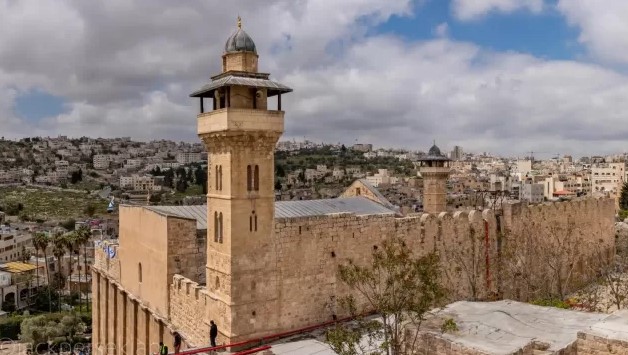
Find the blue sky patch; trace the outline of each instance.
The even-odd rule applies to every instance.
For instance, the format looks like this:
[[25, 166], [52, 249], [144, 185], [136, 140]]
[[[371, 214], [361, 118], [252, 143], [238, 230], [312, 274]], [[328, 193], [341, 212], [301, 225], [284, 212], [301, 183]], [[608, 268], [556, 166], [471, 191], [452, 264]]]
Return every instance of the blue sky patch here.
[[492, 12], [478, 19], [471, 21], [459, 21], [452, 14], [450, 0], [429, 0], [422, 6], [418, 6], [413, 17], [404, 17], [394, 16], [388, 21], [372, 29], [369, 34], [374, 35], [383, 33], [396, 35], [408, 41], [428, 40], [436, 37], [435, 31], [436, 27], [443, 23], [447, 23], [448, 29], [448, 38], [459, 41], [470, 42], [487, 49], [497, 51], [512, 51], [524, 53], [546, 59], [564, 60], [575, 59], [585, 51], [577, 41], [578, 30], [568, 25], [563, 17], [550, 4], [543, 13], [535, 14], [523, 10], [508, 14]]
[[17, 97], [13, 108], [16, 115], [30, 122], [37, 122], [43, 118], [58, 115], [66, 112], [65, 100], [63, 98], [55, 96], [40, 90], [32, 90], [23, 93]]

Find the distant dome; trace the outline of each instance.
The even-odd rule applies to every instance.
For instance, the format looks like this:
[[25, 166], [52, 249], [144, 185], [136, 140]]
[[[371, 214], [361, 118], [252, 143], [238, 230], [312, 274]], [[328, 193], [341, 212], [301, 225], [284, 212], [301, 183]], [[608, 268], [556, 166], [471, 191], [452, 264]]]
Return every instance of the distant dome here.
[[227, 39], [225, 46], [225, 52], [228, 53], [239, 52], [243, 52], [243, 51], [256, 53], [256, 48], [255, 44], [249, 35], [245, 31], [238, 27], [238, 30]]
[[433, 156], [438, 156], [442, 155], [440, 149], [434, 144], [429, 150], [428, 155]]

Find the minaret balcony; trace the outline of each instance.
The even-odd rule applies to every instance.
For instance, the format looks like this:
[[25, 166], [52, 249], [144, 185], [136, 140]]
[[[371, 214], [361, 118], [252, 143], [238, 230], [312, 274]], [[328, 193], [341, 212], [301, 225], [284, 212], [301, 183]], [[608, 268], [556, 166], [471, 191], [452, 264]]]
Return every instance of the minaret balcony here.
[[260, 131], [283, 132], [284, 128], [284, 111], [237, 108], [230, 107], [203, 113], [201, 113], [197, 116], [198, 126], [198, 135], [205, 134], [231, 131], [235, 132], [240, 131]]

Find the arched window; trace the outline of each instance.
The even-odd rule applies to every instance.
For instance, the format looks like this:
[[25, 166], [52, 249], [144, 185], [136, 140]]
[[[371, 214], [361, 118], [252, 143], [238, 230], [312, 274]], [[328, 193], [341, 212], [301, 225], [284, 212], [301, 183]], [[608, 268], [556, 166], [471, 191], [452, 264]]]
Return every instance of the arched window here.
[[248, 165], [247, 168], [247, 191], [251, 191], [252, 189], [252, 172], [251, 165]]
[[218, 242], [219, 236], [219, 227], [218, 212], [215, 212], [214, 215], [214, 241], [217, 242]]
[[221, 211], [219, 214], [219, 233], [218, 240], [219, 238], [219, 243], [222, 243], [223, 241], [223, 215]]
[[141, 284], [142, 281], [142, 264], [140, 263], [138, 263], [138, 279]]
[[257, 165], [255, 165], [254, 170], [254, 191], [259, 191], [259, 166]]

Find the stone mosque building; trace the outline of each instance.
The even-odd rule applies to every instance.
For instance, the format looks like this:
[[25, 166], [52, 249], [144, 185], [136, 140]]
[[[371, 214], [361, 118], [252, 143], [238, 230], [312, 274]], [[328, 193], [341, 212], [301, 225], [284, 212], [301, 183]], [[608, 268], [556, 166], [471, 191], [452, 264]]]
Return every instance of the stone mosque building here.
[[[355, 181], [339, 198], [307, 201], [274, 201], [274, 148], [284, 129], [283, 97], [293, 89], [271, 79], [269, 73], [258, 72], [258, 55], [254, 41], [239, 25], [227, 41], [222, 56], [222, 72], [212, 77], [208, 84], [190, 95], [199, 101], [198, 132], [207, 149], [210, 163], [206, 206], [121, 206], [119, 212], [119, 240], [115, 243], [103, 243], [97, 248], [93, 279], [93, 345], [95, 354], [150, 354], [161, 340], [172, 348], [173, 331], [182, 335], [185, 348], [207, 346], [210, 319], [218, 324], [220, 344], [229, 344], [328, 322], [344, 315], [335, 300], [351, 291], [336, 277], [337, 266], [349, 260], [359, 263], [370, 261], [372, 251], [388, 236], [401, 236], [418, 255], [435, 250], [442, 252], [446, 277], [444, 281], [452, 292], [451, 299], [484, 298], [494, 294], [514, 299], [524, 291], [499, 277], [499, 260], [504, 243], [503, 236], [521, 230], [568, 223], [581, 232], [582, 237], [599, 242], [601, 254], [586, 250], [577, 260], [584, 265], [578, 275], [584, 279], [589, 259], [614, 255], [613, 223], [614, 205], [611, 200], [587, 200], [531, 207], [519, 204], [505, 205], [502, 211], [445, 212], [446, 182], [449, 170], [447, 160], [436, 146], [432, 147], [421, 168], [425, 181], [424, 204], [426, 213], [403, 216], [374, 188], [364, 181]], [[482, 261], [473, 272], [455, 263], [473, 259], [480, 255]], [[531, 220], [539, 221], [533, 225], [526, 224]]]

